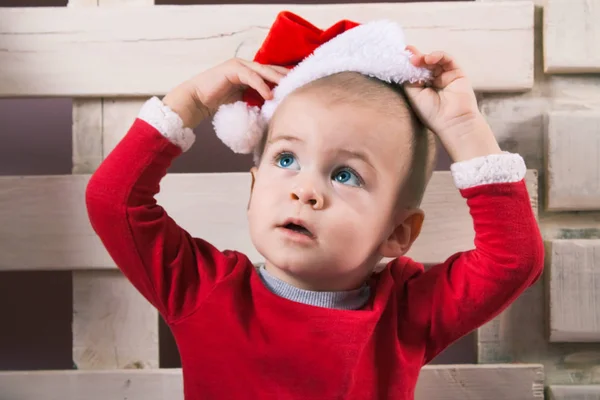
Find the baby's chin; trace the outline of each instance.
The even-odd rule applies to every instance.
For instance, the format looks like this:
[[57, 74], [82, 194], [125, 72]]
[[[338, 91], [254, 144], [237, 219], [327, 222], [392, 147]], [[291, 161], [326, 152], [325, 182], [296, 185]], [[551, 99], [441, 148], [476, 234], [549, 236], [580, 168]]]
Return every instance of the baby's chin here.
[[332, 268], [327, 268], [326, 265], [331, 265], [321, 258], [308, 255], [288, 254], [271, 254], [266, 256], [265, 258], [270, 266], [286, 274], [299, 278], [313, 278], [324, 277], [327, 275], [332, 273]]
[[334, 291], [354, 289], [356, 286], [360, 286], [367, 278], [370, 274], [370, 271], [361, 271], [361, 268], [349, 269], [347, 262], [343, 266], [330, 259], [326, 260], [318, 257], [309, 257], [293, 258], [289, 255], [266, 257], [267, 268], [270, 273], [278, 278], [287, 282], [297, 287], [305, 289], [323, 291]]

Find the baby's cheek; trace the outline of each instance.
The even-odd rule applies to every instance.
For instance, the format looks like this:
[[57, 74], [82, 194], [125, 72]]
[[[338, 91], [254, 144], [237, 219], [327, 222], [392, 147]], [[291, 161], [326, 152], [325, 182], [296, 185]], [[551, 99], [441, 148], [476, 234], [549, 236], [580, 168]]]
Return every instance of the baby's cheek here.
[[369, 246], [368, 235], [369, 237], [368, 228], [363, 225], [356, 223], [347, 223], [348, 221], [336, 225], [336, 232], [334, 232], [332, 236], [335, 240], [338, 251], [343, 255], [353, 258], [363, 256]]

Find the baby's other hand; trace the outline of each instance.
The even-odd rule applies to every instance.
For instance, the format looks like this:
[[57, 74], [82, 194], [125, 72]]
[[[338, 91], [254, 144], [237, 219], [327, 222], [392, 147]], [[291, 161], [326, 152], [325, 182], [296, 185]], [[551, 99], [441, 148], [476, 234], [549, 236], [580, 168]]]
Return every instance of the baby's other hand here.
[[415, 111], [428, 128], [438, 136], [455, 162], [485, 155], [501, 152], [494, 136], [485, 120], [479, 111], [476, 97], [471, 84], [463, 71], [452, 57], [446, 53], [438, 51], [423, 55], [415, 46], [406, 46], [412, 54], [411, 61], [414, 66], [427, 68], [432, 71], [433, 79], [430, 84], [419, 83], [413, 84], [405, 84], [405, 91]]
[[278, 84], [280, 79], [287, 74], [288, 68], [277, 66], [264, 65], [254, 62], [235, 58], [227, 61], [203, 72], [176, 87], [163, 98], [163, 103], [168, 106], [180, 116], [187, 127], [194, 128], [204, 119], [213, 115], [221, 105], [235, 102], [241, 99], [243, 91], [249, 87], [253, 88], [266, 100], [272, 98], [272, 92], [267, 82]]

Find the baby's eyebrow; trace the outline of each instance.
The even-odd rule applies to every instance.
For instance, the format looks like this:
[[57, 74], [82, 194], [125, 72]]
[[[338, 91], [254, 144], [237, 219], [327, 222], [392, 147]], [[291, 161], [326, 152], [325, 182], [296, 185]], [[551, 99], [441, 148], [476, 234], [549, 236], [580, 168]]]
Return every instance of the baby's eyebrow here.
[[281, 140], [291, 141], [294, 142], [294, 141], [299, 142], [303, 140], [295, 136], [289, 135], [279, 135], [277, 136], [272, 138], [268, 140], [268, 144], [272, 144], [277, 142]]
[[375, 169], [373, 165], [370, 161], [370, 158], [367, 153], [361, 151], [353, 150], [347, 150], [343, 149], [338, 152], [349, 158], [355, 158], [360, 160], [367, 164], [372, 168]]

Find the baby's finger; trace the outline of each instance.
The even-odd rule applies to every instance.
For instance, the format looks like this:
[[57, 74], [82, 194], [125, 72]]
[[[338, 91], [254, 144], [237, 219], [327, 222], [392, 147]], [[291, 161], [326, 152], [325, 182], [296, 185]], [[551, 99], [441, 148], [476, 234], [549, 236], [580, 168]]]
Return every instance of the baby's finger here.
[[455, 69], [454, 70], [442, 72], [440, 75], [435, 77], [433, 82], [433, 86], [441, 89], [446, 87], [456, 80], [465, 77], [461, 69]]
[[255, 62], [241, 61], [245, 66], [253, 71], [259, 75], [264, 79], [277, 84], [284, 75], [280, 72], [270, 66], [261, 64]]
[[413, 56], [409, 58], [412, 64], [418, 67], [422, 66], [424, 62], [422, 53], [414, 46], [410, 45], [408, 45], [407, 47], [406, 45], [406, 50], [410, 52]]
[[290, 69], [288, 69], [288, 68], [276, 65], [269, 65], [267, 66], [275, 70], [285, 76], [286, 75], [289, 73]]
[[427, 64], [432, 65], [438, 65], [442, 67], [444, 71], [448, 71], [456, 69], [459, 69], [459, 67], [455, 60], [448, 54], [440, 51], [436, 51], [431, 53], [424, 56], [424, 60]]
[[271, 90], [267, 84], [264, 80], [258, 73], [253, 70], [249, 68], [243, 68], [238, 74], [238, 78], [241, 83], [250, 87], [257, 91], [264, 99], [270, 99], [272, 95]]

